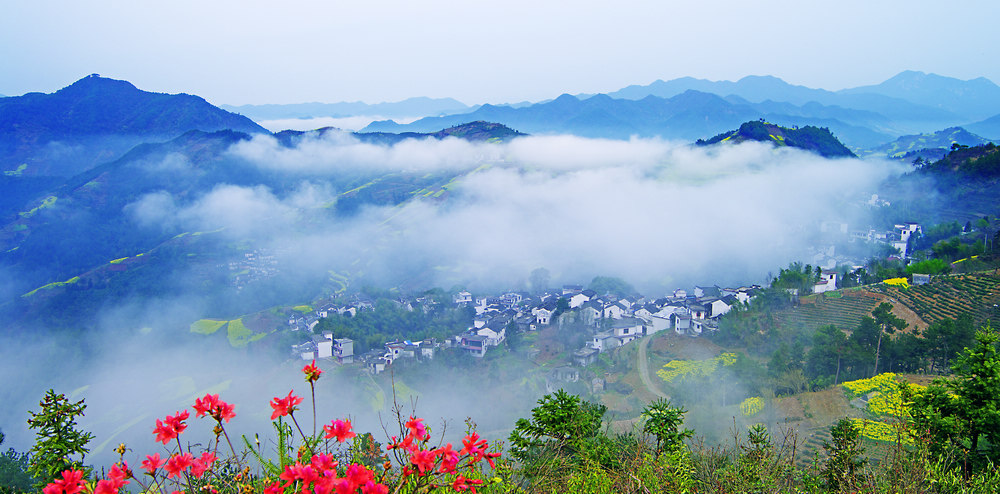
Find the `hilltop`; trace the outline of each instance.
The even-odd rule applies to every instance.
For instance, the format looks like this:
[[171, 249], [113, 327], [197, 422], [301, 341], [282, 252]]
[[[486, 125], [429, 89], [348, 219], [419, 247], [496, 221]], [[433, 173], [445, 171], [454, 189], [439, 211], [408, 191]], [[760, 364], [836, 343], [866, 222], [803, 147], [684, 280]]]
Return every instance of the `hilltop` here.
[[104, 162], [112, 160], [139, 143], [169, 140], [191, 130], [205, 131], [232, 130], [251, 134], [268, 132], [248, 118], [219, 109], [198, 96], [183, 94], [165, 94], [142, 91], [127, 81], [106, 78], [93, 74], [51, 94], [33, 93], [0, 99], [0, 170], [31, 176], [71, 176]]
[[788, 128], [762, 121], [750, 121], [743, 124], [736, 130], [723, 133], [707, 140], [700, 139], [695, 143], [702, 146], [711, 145], [723, 142], [736, 143], [748, 141], [769, 142], [778, 147], [787, 146], [813, 152], [827, 158], [844, 157], [857, 157], [834, 136], [829, 129], [810, 126], [799, 128]]
[[951, 127], [937, 132], [903, 136], [889, 143], [865, 150], [863, 155], [867, 156], [872, 155], [911, 161], [919, 156], [922, 160], [939, 159], [948, 153], [953, 144], [968, 146], [976, 146], [986, 144], [990, 141], [961, 127]]

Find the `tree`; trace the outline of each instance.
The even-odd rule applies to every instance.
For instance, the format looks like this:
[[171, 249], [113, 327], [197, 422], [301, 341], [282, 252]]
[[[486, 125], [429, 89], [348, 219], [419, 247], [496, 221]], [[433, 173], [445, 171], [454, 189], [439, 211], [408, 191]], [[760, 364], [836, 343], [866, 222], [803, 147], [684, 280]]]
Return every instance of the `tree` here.
[[636, 292], [633, 286], [620, 278], [604, 276], [595, 276], [588, 287], [599, 295], [609, 294], [613, 294], [621, 298], [632, 295]]
[[86, 408], [84, 400], [74, 403], [62, 394], [56, 394], [51, 388], [46, 393], [39, 405], [42, 409], [38, 412], [29, 411], [31, 418], [28, 419], [29, 428], [36, 430], [36, 442], [31, 449], [30, 472], [38, 481], [35, 485], [40, 489], [56, 478], [58, 474], [67, 469], [81, 469], [85, 456], [89, 451], [87, 445], [93, 437], [92, 433], [83, 432], [77, 429], [76, 418], [83, 415]]
[[[953, 365], [954, 378], [950, 380], [936, 380], [923, 391], [908, 398], [913, 404], [911, 416], [916, 430], [921, 431], [927, 438], [933, 452], [940, 453], [950, 448], [960, 448], [972, 455], [973, 460], [984, 459], [988, 461], [996, 460], [996, 445], [1000, 444], [1000, 356], [996, 350], [1000, 336], [988, 324], [976, 333], [974, 346], [966, 349]], [[994, 448], [993, 452], [980, 452], [980, 441], [984, 437]]]
[[892, 305], [886, 302], [883, 302], [873, 310], [872, 315], [878, 328], [878, 341], [875, 351], [875, 362], [873, 375], [878, 375], [879, 355], [883, 336], [887, 334], [891, 334], [898, 330], [906, 329], [908, 323], [892, 314]]
[[858, 470], [862, 468], [866, 462], [859, 432], [850, 419], [842, 418], [830, 430], [833, 443], [823, 441], [823, 446], [827, 454], [827, 459], [821, 471], [827, 487], [831, 492], [840, 492], [842, 488], [848, 486]]
[[535, 268], [530, 275], [529, 282], [534, 293], [540, 293], [547, 290], [550, 279], [550, 274], [548, 270], [544, 268]]
[[957, 396], [965, 424], [965, 428], [971, 451], [976, 452], [980, 437], [984, 436], [994, 445], [1000, 444], [1000, 357], [997, 352], [997, 346], [1000, 336], [988, 325], [975, 335], [976, 345], [968, 350], [957, 360], [952, 368], [957, 377], [952, 382], [952, 389]]
[[691, 437], [695, 432], [690, 429], [679, 429], [683, 422], [683, 417], [686, 412], [682, 407], [673, 407], [668, 399], [658, 399], [644, 409], [643, 415], [646, 419], [642, 430], [646, 433], [652, 434], [657, 438], [656, 453], [657, 459], [662, 451], [672, 452], [683, 448], [683, 441]]
[[597, 437], [600, 432], [603, 416], [607, 409], [606, 406], [585, 401], [560, 389], [554, 393], [543, 396], [538, 402], [539, 406], [532, 409], [530, 420], [524, 418], [518, 419], [510, 436], [512, 456], [522, 462], [528, 462], [539, 457], [546, 451], [559, 455], [574, 456], [583, 450], [589, 439]]
[[[28, 472], [30, 458], [28, 453], [18, 453], [12, 447], [5, 452], [0, 454], [0, 493], [30, 492], [34, 480]], [[0, 445], [2, 445], [4, 440], [4, 434], [0, 431]]]

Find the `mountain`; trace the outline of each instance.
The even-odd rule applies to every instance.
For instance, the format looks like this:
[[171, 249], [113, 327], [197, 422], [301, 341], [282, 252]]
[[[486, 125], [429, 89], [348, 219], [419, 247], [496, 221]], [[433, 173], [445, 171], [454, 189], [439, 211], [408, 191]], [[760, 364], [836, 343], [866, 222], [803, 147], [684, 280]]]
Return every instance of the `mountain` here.
[[833, 136], [828, 129], [809, 126], [798, 128], [787, 128], [759, 120], [746, 122], [736, 130], [720, 134], [706, 141], [699, 139], [695, 144], [704, 146], [727, 142], [732, 144], [748, 141], [768, 142], [778, 147], [786, 146], [806, 150], [828, 158], [847, 157], [857, 157], [852, 152]]
[[1000, 113], [984, 120], [964, 126], [977, 134], [991, 137], [992, 138], [1000, 138]]
[[365, 115], [375, 115], [392, 118], [402, 118], [434, 115], [432, 116], [471, 111], [475, 109], [452, 98], [413, 97], [402, 101], [371, 104], [360, 102], [279, 104], [249, 105], [234, 106], [230, 105], [220, 105], [223, 109], [244, 115], [257, 121], [264, 120], [321, 117], [343, 117]]
[[900, 98], [921, 105], [955, 113], [969, 120], [976, 120], [985, 118], [1000, 112], [1000, 87], [984, 77], [964, 81], [959, 79], [916, 71], [905, 71], [877, 85], [857, 87], [840, 91], [842, 95], [876, 94]]
[[803, 106], [775, 102], [753, 103], [738, 97], [721, 98], [717, 95], [693, 90], [689, 90], [669, 98], [647, 96], [640, 100], [621, 99], [602, 94], [583, 99], [565, 94], [553, 100], [524, 107], [484, 105], [472, 113], [420, 119], [407, 125], [389, 121], [373, 122], [361, 132], [426, 132], [475, 120], [498, 122], [534, 134], [566, 133], [587, 137], [627, 139], [632, 136], [693, 140], [708, 135], [713, 135], [738, 126], [743, 122], [761, 117], [787, 125], [810, 125], [828, 127], [854, 146], [862, 147], [879, 144], [891, 139], [893, 135], [879, 130], [890, 126], [891, 122], [879, 114], [811, 103]]
[[71, 176], [104, 162], [112, 160], [141, 142], [169, 140], [191, 130], [210, 132], [227, 129], [249, 133], [264, 133], [268, 132], [246, 117], [230, 113], [213, 106], [200, 97], [184, 94], [171, 95], [142, 91], [126, 81], [103, 78], [95, 74], [79, 80], [71, 85], [51, 94], [35, 93], [0, 99], [0, 170], [14, 172], [29, 176]]
[[865, 150], [862, 154], [866, 156], [874, 155], [897, 159], [916, 158], [918, 151], [920, 157], [926, 159], [934, 155], [936, 160], [947, 154], [954, 144], [969, 146], [975, 146], [985, 144], [989, 141], [960, 127], [953, 127], [932, 133], [902, 136], [894, 141], [886, 144]]
[[695, 90], [723, 96], [737, 96], [750, 102], [759, 103], [768, 101], [789, 103], [799, 106], [815, 103], [846, 109], [877, 113], [891, 123], [884, 127], [871, 127], [875, 131], [899, 135], [956, 125], [973, 119], [966, 115], [953, 111], [950, 107], [911, 101], [890, 92], [844, 90], [836, 92], [790, 84], [774, 76], [748, 76], [736, 81], [711, 81], [687, 77], [666, 81], [659, 80], [645, 86], [633, 85], [608, 94], [613, 97], [639, 99], [651, 95], [668, 98], [687, 90]]

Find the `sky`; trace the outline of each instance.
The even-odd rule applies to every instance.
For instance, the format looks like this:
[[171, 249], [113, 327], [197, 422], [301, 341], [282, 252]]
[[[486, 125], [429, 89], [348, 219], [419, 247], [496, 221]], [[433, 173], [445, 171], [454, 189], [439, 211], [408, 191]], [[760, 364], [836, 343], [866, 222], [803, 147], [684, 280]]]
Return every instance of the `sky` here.
[[718, 0], [696, 2], [508, 0], [504, 2], [433, 0], [418, 2], [396, 0], [263, 2], [237, 0], [148, 2], [110, 0], [95, 2], [50, 1], [22, 2], [7, 0], [0, 5], [0, 95], [55, 91], [90, 73], [130, 81], [142, 90], [196, 94], [217, 105], [357, 101], [375, 103], [417, 96], [452, 97], [467, 104], [539, 101], [563, 94], [610, 92], [629, 85], [688, 76], [713, 80], [735, 80], [748, 75], [773, 75], [793, 84], [833, 90], [881, 82], [904, 70], [916, 70], [964, 79], [983, 76], [1000, 83], [1000, 65], [988, 62], [1000, 36], [993, 23], [1000, 13], [1000, 1], [884, 1], [856, 0], [833, 2], [786, 0], [757, 2]]

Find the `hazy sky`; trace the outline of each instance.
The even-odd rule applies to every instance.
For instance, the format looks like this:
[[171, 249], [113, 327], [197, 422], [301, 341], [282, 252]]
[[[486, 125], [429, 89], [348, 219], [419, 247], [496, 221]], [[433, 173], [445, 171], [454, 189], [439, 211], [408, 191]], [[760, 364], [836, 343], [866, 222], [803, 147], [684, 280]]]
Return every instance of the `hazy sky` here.
[[52, 92], [90, 73], [128, 80], [149, 91], [198, 94], [216, 104], [364, 101], [394, 101], [413, 96], [454, 97], [465, 103], [535, 101], [569, 93], [613, 91], [627, 85], [686, 76], [716, 80], [735, 80], [747, 75], [776, 75], [791, 83], [834, 90], [880, 82], [907, 68], [965, 79], [983, 76], [1000, 82], [1000, 65], [990, 62], [1000, 34], [995, 28], [1000, 2], [992, 1], [767, 1], [723, 0], [692, 2], [616, 1], [399, 1], [395, 0], [262, 2], [229, 0], [152, 2], [120, 1], [5, 1], [0, 7], [0, 94], [17, 95], [31, 91]]

